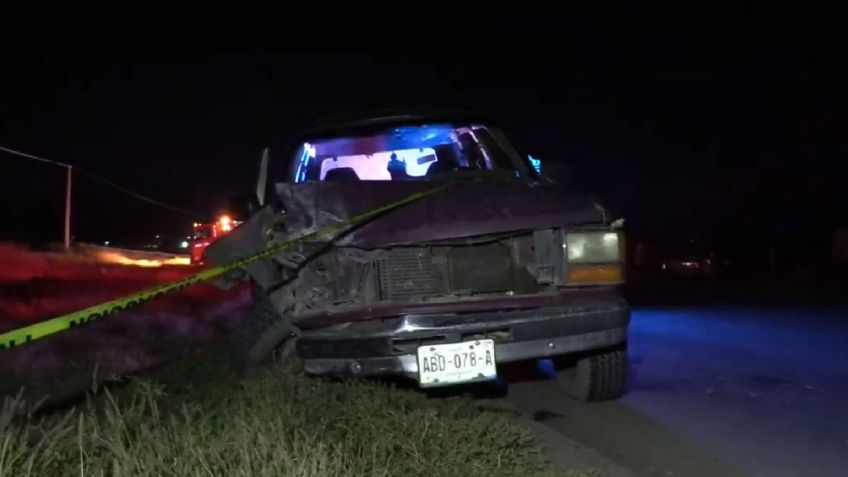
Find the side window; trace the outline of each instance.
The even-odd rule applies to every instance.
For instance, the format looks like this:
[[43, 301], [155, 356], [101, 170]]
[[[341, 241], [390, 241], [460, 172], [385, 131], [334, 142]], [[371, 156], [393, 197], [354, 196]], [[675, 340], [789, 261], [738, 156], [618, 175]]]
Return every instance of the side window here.
[[499, 145], [489, 130], [483, 127], [474, 130], [474, 133], [482, 146], [485, 150], [491, 162], [491, 167], [497, 169], [514, 169], [512, 162], [508, 156]]
[[491, 165], [488, 160], [487, 156], [482, 149], [473, 136], [471, 132], [465, 132], [458, 135], [458, 140], [459, 140], [467, 167], [477, 170], [484, 170], [491, 169]]
[[295, 153], [291, 167], [292, 181], [296, 183], [303, 182], [314, 179], [314, 175], [315, 167], [317, 163], [316, 158], [316, 148], [311, 144], [307, 142], [302, 144]]

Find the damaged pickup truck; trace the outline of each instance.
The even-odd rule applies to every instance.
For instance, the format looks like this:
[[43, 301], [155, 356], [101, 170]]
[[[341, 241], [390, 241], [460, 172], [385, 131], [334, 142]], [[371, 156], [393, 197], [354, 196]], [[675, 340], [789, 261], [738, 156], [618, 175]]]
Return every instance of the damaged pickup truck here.
[[358, 377], [384, 375], [407, 376], [424, 388], [497, 379], [499, 364], [552, 357], [564, 367], [557, 378], [573, 397], [591, 402], [622, 396], [626, 385], [629, 309], [619, 289], [624, 279], [624, 240], [619, 221], [612, 221], [606, 210], [589, 198], [542, 176], [496, 125], [486, 118], [463, 114], [399, 114], [324, 126], [297, 137], [272, 192], [264, 194], [265, 168], [261, 170], [256, 209], [243, 225], [211, 246], [206, 253], [207, 262], [222, 264], [445, 183], [447, 187], [433, 194], [390, 211], [327, 240], [302, 244], [299, 248], [244, 267], [254, 287], [255, 309], [237, 330], [238, 352], [242, 365], [254, 365], [288, 340], [308, 374]]

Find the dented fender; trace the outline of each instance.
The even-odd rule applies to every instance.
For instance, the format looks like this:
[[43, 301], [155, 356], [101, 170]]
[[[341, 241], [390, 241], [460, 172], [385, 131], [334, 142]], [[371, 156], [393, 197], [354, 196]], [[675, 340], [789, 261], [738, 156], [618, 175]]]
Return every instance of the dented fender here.
[[[276, 214], [272, 207], [269, 205], [262, 208], [251, 216], [237, 228], [228, 234], [221, 237], [208, 246], [205, 252], [204, 260], [215, 266], [223, 265], [239, 259], [250, 253], [265, 249], [268, 245], [270, 233], [276, 222]], [[216, 282], [216, 285], [226, 288], [244, 280], [247, 274], [263, 288], [271, 287], [282, 279], [282, 273], [279, 267], [271, 260], [262, 260], [245, 266], [242, 273], [229, 274], [224, 278]]]

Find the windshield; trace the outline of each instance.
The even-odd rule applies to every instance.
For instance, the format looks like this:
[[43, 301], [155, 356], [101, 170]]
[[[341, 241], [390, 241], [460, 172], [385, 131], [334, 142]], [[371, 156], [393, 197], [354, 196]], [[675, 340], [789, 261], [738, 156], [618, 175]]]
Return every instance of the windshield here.
[[317, 138], [301, 143], [293, 159], [290, 172], [293, 182], [320, 181], [425, 181], [435, 178], [459, 174], [480, 173], [488, 175], [496, 171], [498, 176], [520, 177], [528, 171], [515, 152], [498, 130], [481, 124], [419, 124], [413, 125], [393, 126], [357, 134], [356, 130], [348, 134]]

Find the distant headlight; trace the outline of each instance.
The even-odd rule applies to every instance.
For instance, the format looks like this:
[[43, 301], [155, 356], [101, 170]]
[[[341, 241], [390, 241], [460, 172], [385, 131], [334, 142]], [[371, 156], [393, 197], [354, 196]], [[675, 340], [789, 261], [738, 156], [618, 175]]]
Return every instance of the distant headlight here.
[[622, 241], [618, 232], [602, 231], [582, 231], [580, 232], [567, 232], [564, 241], [565, 254], [568, 263], [578, 264], [585, 263], [618, 263], [622, 261], [621, 245]]

